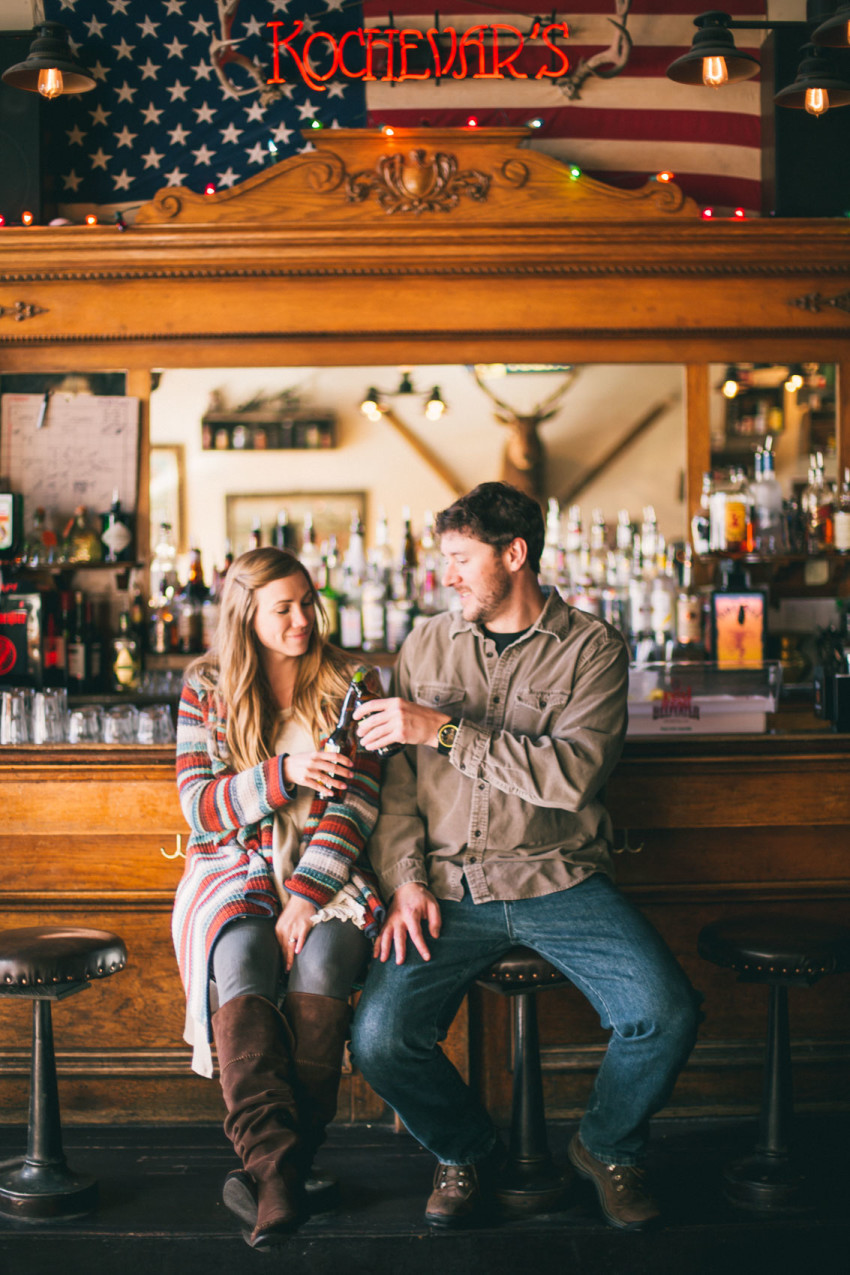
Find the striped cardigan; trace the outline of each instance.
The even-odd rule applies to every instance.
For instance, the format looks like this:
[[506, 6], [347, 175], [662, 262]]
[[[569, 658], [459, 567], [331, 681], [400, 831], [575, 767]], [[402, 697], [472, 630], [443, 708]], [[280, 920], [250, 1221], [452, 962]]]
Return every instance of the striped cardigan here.
[[[274, 757], [237, 774], [226, 760], [226, 717], [211, 694], [194, 678], [184, 684], [178, 713], [176, 761], [180, 805], [191, 830], [184, 873], [176, 893], [172, 922], [172, 934], [195, 1039], [212, 1040], [209, 994], [209, 965], [213, 944], [224, 926], [233, 919], [249, 916], [278, 916], [281, 906], [272, 871], [274, 813], [295, 798], [295, 791], [287, 791], [283, 773], [283, 755]], [[331, 799], [314, 796], [303, 832], [297, 868], [283, 884], [290, 893], [297, 894], [322, 907], [350, 880], [367, 915], [366, 934], [375, 935], [384, 913], [375, 878], [362, 851], [378, 816], [380, 761], [376, 756], [357, 750], [353, 774], [344, 793]]]

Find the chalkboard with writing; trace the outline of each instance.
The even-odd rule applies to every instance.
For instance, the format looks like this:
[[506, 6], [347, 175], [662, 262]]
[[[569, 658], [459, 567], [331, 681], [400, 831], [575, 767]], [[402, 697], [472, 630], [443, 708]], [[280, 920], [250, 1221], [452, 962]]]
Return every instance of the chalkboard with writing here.
[[0, 400], [0, 471], [12, 490], [24, 494], [27, 521], [36, 507], [44, 507], [58, 530], [80, 504], [96, 516], [108, 510], [116, 492], [125, 511], [134, 512], [137, 500], [138, 467], [139, 401], [135, 397], [63, 393], [59, 391], [46, 396], [38, 394], [3, 394]]

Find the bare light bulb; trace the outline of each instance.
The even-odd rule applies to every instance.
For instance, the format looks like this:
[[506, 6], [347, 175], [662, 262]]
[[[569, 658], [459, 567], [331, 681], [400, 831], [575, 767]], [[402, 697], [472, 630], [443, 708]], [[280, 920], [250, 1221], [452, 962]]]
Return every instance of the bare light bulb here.
[[737, 395], [739, 387], [737, 381], [729, 379], [724, 382], [722, 390], [723, 395], [728, 399], [732, 399]]
[[826, 90], [819, 88], [811, 88], [806, 90], [805, 99], [805, 109], [807, 113], [818, 116], [826, 112], [829, 108], [829, 98]]
[[710, 87], [718, 88], [728, 82], [728, 72], [725, 58], [721, 56], [703, 58], [703, 84]]
[[37, 86], [38, 93], [49, 99], [56, 98], [64, 92], [64, 81], [62, 73], [58, 68], [52, 67], [39, 70]]

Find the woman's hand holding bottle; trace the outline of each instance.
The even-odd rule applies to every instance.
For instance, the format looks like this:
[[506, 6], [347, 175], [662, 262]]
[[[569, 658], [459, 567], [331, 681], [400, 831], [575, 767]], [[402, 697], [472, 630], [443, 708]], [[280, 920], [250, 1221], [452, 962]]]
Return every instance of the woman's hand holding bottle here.
[[313, 789], [322, 796], [328, 797], [333, 795], [334, 790], [345, 790], [353, 769], [353, 762], [346, 754], [329, 750], [316, 750], [311, 752], [295, 754], [287, 754], [283, 763], [284, 778], [288, 786], [301, 786]]

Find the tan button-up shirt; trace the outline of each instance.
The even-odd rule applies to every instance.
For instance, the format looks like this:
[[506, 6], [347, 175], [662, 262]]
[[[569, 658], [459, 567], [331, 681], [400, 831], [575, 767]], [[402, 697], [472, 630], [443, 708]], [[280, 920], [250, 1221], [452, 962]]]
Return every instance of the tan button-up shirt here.
[[404, 643], [394, 672], [393, 692], [462, 720], [449, 756], [423, 745], [404, 749], [386, 764], [379, 820], [369, 843], [369, 855], [387, 898], [401, 885], [413, 881], [428, 886], [438, 898], [460, 899], [465, 877], [474, 902], [536, 897], [568, 888], [597, 870], [612, 875], [610, 855], [611, 823], [598, 795], [619, 756], [626, 729], [628, 654], [623, 638], [609, 625], [569, 606], [553, 591], [534, 625], [499, 655], [494, 642], [477, 625], [444, 613], [417, 626]]

